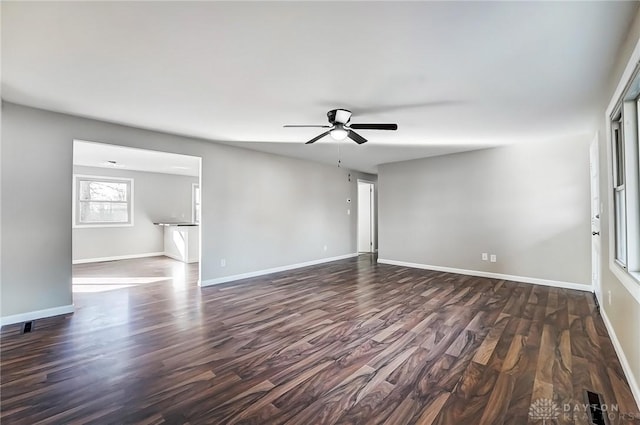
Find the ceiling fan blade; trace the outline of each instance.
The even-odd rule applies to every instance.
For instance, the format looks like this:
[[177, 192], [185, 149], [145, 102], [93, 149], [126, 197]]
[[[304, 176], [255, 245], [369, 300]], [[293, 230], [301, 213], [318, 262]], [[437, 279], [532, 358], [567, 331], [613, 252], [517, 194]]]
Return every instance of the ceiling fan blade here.
[[378, 124], [350, 124], [349, 127], [353, 129], [376, 130], [397, 130], [398, 127], [397, 124], [382, 124], [376, 123]]
[[358, 134], [351, 130], [349, 130], [348, 135], [349, 139], [350, 138], [358, 144], [362, 144], [367, 142], [367, 139], [366, 139]]
[[306, 144], [310, 144], [314, 143], [320, 139], [324, 137], [330, 133], [330, 131], [327, 131], [314, 138], [305, 143]]
[[331, 128], [331, 126], [327, 125], [285, 125], [282, 127], [287, 128], [310, 128], [308, 127], [317, 128]]

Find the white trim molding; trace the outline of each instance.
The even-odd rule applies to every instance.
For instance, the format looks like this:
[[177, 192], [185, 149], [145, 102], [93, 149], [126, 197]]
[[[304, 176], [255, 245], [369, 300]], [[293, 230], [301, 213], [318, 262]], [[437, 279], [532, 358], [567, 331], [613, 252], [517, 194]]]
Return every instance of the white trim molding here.
[[600, 309], [601, 316], [609, 334], [609, 335], [621, 364], [630, 388], [639, 409], [640, 409], [640, 386], [634, 375], [627, 358], [614, 330], [614, 328], [609, 319], [604, 308]]
[[430, 270], [467, 275], [499, 279], [549, 286], [554, 287], [584, 291], [593, 292], [593, 288], [591, 284], [584, 284], [528, 277], [496, 273], [471, 270], [437, 266], [415, 263], [386, 259], [379, 258], [377, 263], [385, 264]]
[[199, 283], [201, 287], [204, 287], [244, 279], [285, 271], [330, 262], [341, 260], [349, 258], [358, 257], [358, 252], [349, 254], [333, 257], [326, 258], [288, 265], [246, 273], [205, 280]]
[[131, 259], [151, 257], [162, 256], [167, 255], [163, 252], [153, 252], [151, 253], [135, 254], [127, 255], [106, 257], [94, 258], [83, 259], [73, 260], [71, 264], [80, 264], [111, 261]]
[[40, 310], [23, 313], [9, 316], [0, 317], [0, 326], [8, 325], [50, 317], [74, 313], [74, 306], [72, 304], [63, 306]]

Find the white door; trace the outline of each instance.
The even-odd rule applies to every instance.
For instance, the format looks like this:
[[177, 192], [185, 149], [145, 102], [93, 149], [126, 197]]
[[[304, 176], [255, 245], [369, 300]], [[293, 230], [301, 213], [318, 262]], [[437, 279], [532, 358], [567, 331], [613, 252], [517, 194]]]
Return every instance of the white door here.
[[373, 252], [374, 248], [374, 192], [372, 183], [358, 181], [358, 214], [357, 218], [358, 224], [358, 252]]
[[590, 165], [591, 187], [591, 221], [592, 243], [592, 284], [599, 303], [602, 304], [602, 296], [600, 283], [601, 277], [600, 265], [601, 257], [600, 215], [599, 180], [599, 167], [598, 136], [597, 133], [590, 146]]

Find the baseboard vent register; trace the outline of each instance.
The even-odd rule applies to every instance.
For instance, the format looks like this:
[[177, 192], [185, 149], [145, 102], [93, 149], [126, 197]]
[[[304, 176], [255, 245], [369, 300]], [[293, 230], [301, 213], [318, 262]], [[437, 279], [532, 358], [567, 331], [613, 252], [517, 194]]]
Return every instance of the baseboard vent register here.
[[34, 322], [32, 321], [26, 321], [28, 322], [24, 322], [22, 328], [22, 333], [30, 333], [33, 329]]
[[585, 397], [589, 406], [590, 424], [595, 425], [609, 425], [607, 420], [607, 416], [608, 416], [603, 408], [602, 396], [599, 394], [585, 389]]

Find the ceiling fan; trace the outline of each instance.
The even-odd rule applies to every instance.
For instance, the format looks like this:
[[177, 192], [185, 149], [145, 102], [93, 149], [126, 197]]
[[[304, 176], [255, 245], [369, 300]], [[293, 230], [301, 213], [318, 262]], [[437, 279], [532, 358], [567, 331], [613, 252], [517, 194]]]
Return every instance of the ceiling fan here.
[[368, 141], [353, 130], [355, 129], [362, 130], [397, 130], [397, 124], [349, 124], [352, 115], [351, 111], [343, 109], [332, 109], [327, 114], [328, 120], [331, 125], [284, 125], [285, 128], [300, 127], [306, 127], [325, 128], [330, 129], [305, 143], [311, 144], [319, 140], [327, 135], [329, 135], [336, 140], [342, 140], [348, 137], [360, 145]]

